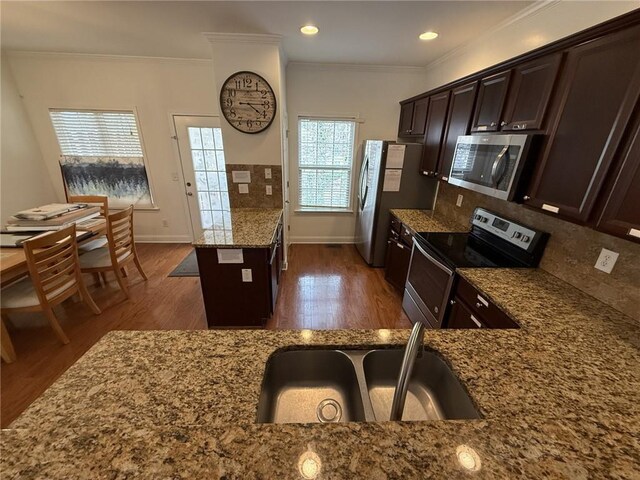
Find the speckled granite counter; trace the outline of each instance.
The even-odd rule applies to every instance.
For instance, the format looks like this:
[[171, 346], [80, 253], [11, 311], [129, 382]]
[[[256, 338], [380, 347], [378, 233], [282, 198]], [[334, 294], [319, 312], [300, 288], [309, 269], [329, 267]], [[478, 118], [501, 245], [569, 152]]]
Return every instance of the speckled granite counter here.
[[639, 478], [640, 384], [640, 325], [541, 270], [462, 270], [462, 274], [520, 323], [521, 330], [430, 330], [425, 333], [425, 347], [441, 353], [466, 387], [484, 419], [471, 421], [399, 422], [296, 425], [262, 425], [254, 423], [261, 380], [266, 360], [275, 349], [332, 345], [351, 348], [403, 344], [409, 335], [407, 330], [128, 332], [111, 332], [74, 365], [7, 430], [2, 432], [2, 478], [155, 478], [204, 478], [251, 479], [300, 478], [298, 463], [303, 452], [315, 451], [323, 465], [318, 478], [329, 479], [442, 479], [469, 478], [457, 462], [455, 448], [462, 443], [473, 447], [481, 457], [482, 469], [471, 477], [496, 479], [515, 478]]
[[422, 232], [426, 231], [433, 232], [459, 232], [468, 230], [469, 226], [456, 223], [440, 215], [435, 214], [434, 211], [428, 210], [406, 209], [391, 209], [390, 213], [400, 220], [405, 225], [415, 232]]
[[282, 214], [282, 209], [276, 208], [255, 209], [251, 208], [237, 208], [230, 211], [230, 229], [206, 229], [200, 238], [192, 243], [196, 247], [227, 248], [262, 248], [269, 247], [273, 241], [275, 231]]

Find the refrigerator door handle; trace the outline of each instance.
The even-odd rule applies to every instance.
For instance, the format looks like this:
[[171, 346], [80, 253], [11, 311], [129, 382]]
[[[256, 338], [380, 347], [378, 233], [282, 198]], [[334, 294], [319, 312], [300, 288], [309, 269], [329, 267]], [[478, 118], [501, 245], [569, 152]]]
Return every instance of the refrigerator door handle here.
[[[368, 175], [369, 163], [369, 159], [366, 155], [360, 174], [359, 185], [360, 209], [361, 211], [366, 204], [366, 200], [368, 192], [368, 186], [365, 181]], [[362, 191], [364, 186], [364, 192]]]

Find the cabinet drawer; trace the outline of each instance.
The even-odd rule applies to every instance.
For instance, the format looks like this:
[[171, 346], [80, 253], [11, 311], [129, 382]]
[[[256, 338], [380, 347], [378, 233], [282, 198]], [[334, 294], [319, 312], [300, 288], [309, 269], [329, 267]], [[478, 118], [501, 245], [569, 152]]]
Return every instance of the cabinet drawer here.
[[402, 223], [396, 217], [392, 216], [391, 217], [391, 229], [399, 234], [401, 231], [402, 227]]
[[404, 225], [402, 225], [402, 229], [400, 233], [400, 237], [402, 242], [411, 247], [413, 246], [413, 235], [410, 229]]
[[450, 311], [446, 328], [455, 329], [468, 329], [487, 328], [487, 326], [479, 319], [477, 315], [472, 312], [459, 297], [456, 296]]
[[471, 311], [479, 320], [490, 328], [520, 328], [511, 318], [468, 282], [464, 278], [459, 278], [455, 291], [455, 295], [465, 303], [469, 307]]

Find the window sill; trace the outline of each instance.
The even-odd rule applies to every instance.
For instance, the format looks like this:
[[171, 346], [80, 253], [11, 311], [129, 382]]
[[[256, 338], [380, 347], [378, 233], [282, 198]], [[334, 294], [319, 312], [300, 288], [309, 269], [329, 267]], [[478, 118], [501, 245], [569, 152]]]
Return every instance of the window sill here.
[[326, 208], [318, 207], [301, 207], [294, 210], [295, 213], [312, 214], [324, 214], [328, 213], [333, 214], [353, 214], [354, 212], [351, 208], [343, 209], [339, 209], [327, 207]]

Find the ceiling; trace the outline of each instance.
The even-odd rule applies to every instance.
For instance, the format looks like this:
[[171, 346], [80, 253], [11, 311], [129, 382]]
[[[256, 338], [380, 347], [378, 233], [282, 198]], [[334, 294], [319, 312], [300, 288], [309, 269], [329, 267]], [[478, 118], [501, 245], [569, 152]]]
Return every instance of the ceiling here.
[[[292, 2], [186, 2], [139, 1], [135, 2], [101, 1], [79, 2], [1, 1], [1, 48], [14, 50], [191, 58], [210, 58], [210, 47], [201, 32], [265, 33], [282, 35], [284, 49], [290, 61], [407, 66], [424, 66], [458, 46], [467, 42], [534, 3], [530, 1], [448, 1]], [[300, 26], [309, 23], [317, 25], [321, 32], [314, 37], [305, 37], [299, 31]], [[430, 42], [419, 41], [418, 35], [427, 30], [439, 31], [440, 37]]]

